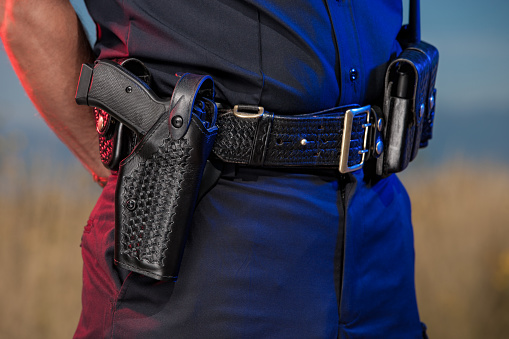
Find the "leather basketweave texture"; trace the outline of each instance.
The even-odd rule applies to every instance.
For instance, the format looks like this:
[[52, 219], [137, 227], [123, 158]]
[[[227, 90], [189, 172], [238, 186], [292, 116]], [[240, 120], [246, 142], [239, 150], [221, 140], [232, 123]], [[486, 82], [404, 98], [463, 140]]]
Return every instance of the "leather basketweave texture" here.
[[165, 114], [136, 147], [132, 154], [121, 162], [116, 197], [115, 258], [115, 262], [126, 269], [160, 280], [173, 280], [177, 279], [181, 261], [206, 159], [210, 153], [217, 132], [216, 128], [206, 129], [197, 117], [193, 116], [187, 132], [183, 138], [177, 139], [168, 134], [168, 122], [169, 114]]
[[207, 116], [212, 120], [204, 120], [193, 110], [195, 99], [203, 88], [203, 92], [209, 92], [213, 85], [212, 78], [205, 76], [187, 74], [180, 79], [176, 86], [167, 112], [163, 113], [152, 127], [136, 146], [130, 155], [120, 163], [115, 200], [116, 225], [115, 230], [115, 263], [126, 269], [160, 280], [177, 280], [180, 267], [204, 168], [217, 134], [217, 127], [211, 122], [215, 121], [216, 107], [211, 99], [205, 102]]
[[100, 144], [99, 150], [102, 162], [106, 164], [107, 164], [111, 163], [113, 156], [114, 143], [114, 139], [107, 139], [107, 138], [103, 136], [99, 136], [99, 146]]
[[433, 98], [433, 102], [428, 101], [426, 107], [427, 108], [426, 113], [420, 144], [420, 147], [426, 147], [429, 141], [432, 137], [433, 126], [434, 122], [435, 109], [436, 101], [436, 91], [435, 86], [438, 69], [439, 59], [439, 54], [437, 49], [433, 46], [429, 44], [425, 43], [420, 46], [428, 56], [431, 62], [430, 69], [429, 85], [427, 91], [427, 98]]
[[[113, 134], [108, 125], [104, 134], [99, 134], [99, 150], [102, 163], [107, 165], [107, 164], [111, 163], [113, 156], [114, 148], [114, 144], [115, 140]], [[107, 113], [97, 108], [94, 108], [95, 119], [96, 123], [100, 118], [105, 121], [108, 117]]]
[[125, 206], [122, 210], [121, 222], [122, 228], [120, 234], [120, 253], [151, 264], [163, 265], [165, 254], [175, 222], [175, 213], [171, 213], [176, 208], [185, 178], [184, 174], [189, 172], [189, 160], [191, 149], [186, 139], [174, 140], [167, 137], [154, 155], [144, 163], [140, 163], [137, 169], [133, 171], [131, 176], [124, 177], [124, 190], [123, 198]]
[[[260, 118], [239, 118], [230, 112], [224, 112], [218, 116], [217, 124], [220, 131], [214, 146], [213, 153], [224, 161], [253, 165], [253, 153], [264, 153], [261, 162], [254, 165], [272, 166], [297, 166], [301, 167], [310, 166], [339, 166], [340, 147], [343, 135], [344, 115], [339, 113], [332, 116], [324, 116], [320, 119], [314, 116], [307, 119], [301, 116], [297, 117], [288, 117], [278, 116], [266, 123]], [[357, 164], [361, 161], [362, 155], [358, 153], [363, 147], [365, 129], [361, 125], [366, 122], [367, 117], [364, 112], [355, 116], [352, 128], [349, 158], [349, 166]]]
[[[332, 164], [339, 164], [339, 158], [343, 133], [344, 115], [336, 117], [325, 117], [319, 120], [315, 119], [309, 119], [305, 125], [295, 119], [288, 118], [275, 121], [268, 141], [269, 149], [265, 159], [267, 166], [285, 165], [294, 166], [329, 166]], [[354, 118], [351, 136], [349, 160], [349, 166], [360, 162], [362, 156], [358, 153], [362, 148], [365, 129], [362, 127], [362, 123], [366, 121], [366, 114], [360, 114]], [[304, 144], [300, 141], [307, 140]]]
[[214, 147], [214, 153], [225, 159], [230, 159], [230, 162], [233, 162], [243, 164], [248, 164], [250, 159], [252, 147], [256, 133], [256, 119], [246, 119], [236, 117], [234, 114], [228, 113], [218, 115], [217, 126], [221, 133], [219, 133], [216, 139]]

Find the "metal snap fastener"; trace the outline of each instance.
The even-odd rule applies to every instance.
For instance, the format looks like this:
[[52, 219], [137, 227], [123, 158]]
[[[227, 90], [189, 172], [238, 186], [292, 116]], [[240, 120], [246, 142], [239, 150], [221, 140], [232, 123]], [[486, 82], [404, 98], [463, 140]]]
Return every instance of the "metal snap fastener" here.
[[431, 95], [429, 99], [429, 105], [431, 111], [434, 107], [435, 102], [435, 98], [434, 95]]
[[171, 121], [172, 125], [176, 128], [178, 128], [182, 127], [183, 123], [183, 118], [181, 116], [177, 115], [173, 117]]
[[383, 122], [382, 118], [379, 118], [377, 121], [377, 129], [378, 131], [382, 131], [383, 126]]
[[423, 104], [421, 104], [419, 114], [421, 119], [423, 117], [425, 110], [425, 105]]
[[380, 155], [383, 151], [383, 143], [382, 141], [378, 141], [375, 146], [375, 150], [378, 155]]

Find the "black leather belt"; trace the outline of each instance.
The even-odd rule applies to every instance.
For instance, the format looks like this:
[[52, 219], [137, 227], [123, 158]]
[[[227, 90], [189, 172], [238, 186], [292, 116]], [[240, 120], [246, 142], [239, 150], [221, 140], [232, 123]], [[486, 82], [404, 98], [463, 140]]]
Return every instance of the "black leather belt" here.
[[225, 162], [255, 166], [276, 167], [337, 167], [342, 174], [360, 169], [369, 156], [377, 154], [377, 149], [381, 153], [382, 142], [380, 136], [381, 122], [378, 118], [377, 110], [369, 106], [351, 106], [331, 109], [315, 113], [300, 115], [277, 115], [265, 111], [262, 107], [239, 105], [231, 109], [219, 109], [217, 118], [218, 134], [212, 152], [220, 159]]

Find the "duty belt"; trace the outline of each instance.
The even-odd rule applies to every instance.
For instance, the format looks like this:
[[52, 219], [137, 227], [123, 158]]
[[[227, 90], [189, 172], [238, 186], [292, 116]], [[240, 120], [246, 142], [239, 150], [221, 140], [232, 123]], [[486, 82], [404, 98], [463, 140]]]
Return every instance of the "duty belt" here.
[[[400, 58], [391, 63], [386, 78], [383, 113], [377, 106], [346, 106], [308, 114], [292, 115], [279, 115], [265, 111], [263, 107], [244, 105], [239, 105], [229, 108], [214, 104], [214, 112], [210, 112], [214, 96], [211, 90], [202, 90], [192, 112], [198, 116], [214, 116], [213, 121], [207, 122], [218, 127], [217, 139], [211, 153], [226, 162], [253, 166], [272, 167], [337, 167], [342, 174], [361, 169], [369, 158], [376, 158], [376, 172], [379, 176], [402, 171], [417, 154], [418, 148], [426, 146], [432, 131], [436, 93], [434, 86], [438, 56], [430, 46], [421, 41], [422, 54], [416, 47], [408, 50], [409, 59]], [[95, 65], [83, 65], [76, 97], [78, 103], [97, 107], [109, 113], [97, 109], [97, 129], [102, 138], [101, 149], [103, 162], [111, 169], [117, 168], [120, 160], [126, 156], [162, 114], [170, 109], [168, 100], [161, 99], [147, 86], [148, 72], [137, 59], [128, 59], [120, 64], [105, 60], [97, 61]], [[128, 139], [123, 124], [136, 133], [137, 140]], [[423, 57], [431, 54], [435, 61], [431, 63]], [[200, 98], [209, 102], [200, 108]], [[420, 59], [418, 64], [410, 58]], [[187, 126], [189, 119], [181, 123]], [[111, 113], [119, 122], [111, 118]], [[202, 110], [207, 105], [208, 111]], [[424, 76], [431, 72], [432, 76]]]

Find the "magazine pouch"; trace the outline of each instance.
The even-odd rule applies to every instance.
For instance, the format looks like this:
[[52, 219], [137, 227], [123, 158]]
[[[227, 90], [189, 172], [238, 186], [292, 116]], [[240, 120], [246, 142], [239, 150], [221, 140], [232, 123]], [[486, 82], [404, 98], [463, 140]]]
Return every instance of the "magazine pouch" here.
[[436, 93], [435, 84], [438, 65], [438, 51], [433, 45], [421, 41], [408, 45], [397, 59], [390, 63], [386, 73], [383, 109], [384, 133], [384, 150], [377, 162], [377, 175], [386, 175], [404, 170], [416, 156], [420, 147], [425, 147], [432, 136], [433, 121], [435, 112]]

